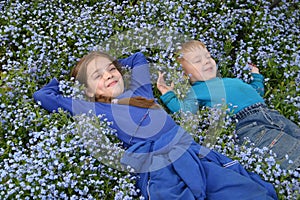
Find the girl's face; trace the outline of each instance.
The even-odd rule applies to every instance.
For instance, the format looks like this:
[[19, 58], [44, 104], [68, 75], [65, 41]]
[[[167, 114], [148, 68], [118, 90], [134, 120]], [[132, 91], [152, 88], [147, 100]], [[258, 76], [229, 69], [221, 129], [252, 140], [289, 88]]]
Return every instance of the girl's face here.
[[180, 62], [184, 70], [185, 74], [189, 76], [190, 80], [192, 83], [198, 81], [205, 81], [216, 77], [217, 71], [216, 63], [214, 59], [212, 58], [210, 54], [206, 48], [198, 47], [200, 48], [196, 48], [189, 52], [183, 54], [183, 58]]
[[87, 85], [86, 92], [87, 96], [92, 97], [96, 96], [94, 95], [99, 95], [107, 97], [116, 97], [123, 93], [124, 91], [124, 83], [123, 78], [121, 74], [108, 58], [98, 56], [92, 60], [91, 61], [87, 66]]

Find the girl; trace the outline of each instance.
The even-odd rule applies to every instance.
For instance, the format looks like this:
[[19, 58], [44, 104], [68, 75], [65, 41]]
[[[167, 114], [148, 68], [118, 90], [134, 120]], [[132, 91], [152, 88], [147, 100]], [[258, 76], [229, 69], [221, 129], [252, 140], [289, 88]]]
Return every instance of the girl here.
[[[262, 180], [258, 175], [248, 172], [238, 163], [218, 153], [205, 148], [196, 143], [188, 133], [175, 123], [171, 117], [162, 109], [158, 106], [154, 100], [147, 60], [142, 53], [136, 53], [127, 58], [117, 61], [107, 54], [100, 52], [92, 52], [82, 58], [72, 72], [72, 76], [85, 86], [85, 92], [89, 100], [87, 101], [64, 97], [59, 91], [59, 82], [55, 79], [34, 94], [34, 98], [42, 107], [51, 112], [62, 108], [74, 115], [82, 113], [89, 113], [91, 109], [97, 116], [104, 114], [106, 119], [112, 122], [110, 126], [117, 131], [118, 137], [124, 144], [126, 151], [121, 160], [122, 164], [131, 166], [139, 176], [137, 185], [146, 199], [228, 199], [278, 199], [272, 185]], [[125, 91], [123, 78], [119, 65], [128, 66], [132, 69], [130, 88]]]

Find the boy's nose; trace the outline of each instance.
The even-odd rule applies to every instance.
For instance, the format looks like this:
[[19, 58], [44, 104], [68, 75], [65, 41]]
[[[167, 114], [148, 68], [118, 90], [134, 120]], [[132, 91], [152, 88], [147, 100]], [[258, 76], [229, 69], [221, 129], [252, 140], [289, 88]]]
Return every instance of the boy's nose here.
[[206, 57], [204, 61], [205, 63], [206, 64], [207, 64], [211, 61], [207, 58]]

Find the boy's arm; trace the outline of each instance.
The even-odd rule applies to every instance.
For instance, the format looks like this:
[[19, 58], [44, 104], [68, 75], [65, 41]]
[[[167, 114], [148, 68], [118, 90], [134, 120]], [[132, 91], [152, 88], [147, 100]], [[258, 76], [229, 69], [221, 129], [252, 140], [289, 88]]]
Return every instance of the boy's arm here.
[[164, 79], [164, 73], [159, 72], [158, 78], [157, 81], [157, 86], [158, 90], [163, 94], [160, 97], [160, 98], [164, 104], [168, 107], [169, 110], [173, 113], [180, 111], [189, 111], [193, 113], [196, 113], [198, 109], [199, 109], [197, 100], [195, 96], [194, 94], [193, 96], [193, 91], [190, 91], [187, 95], [187, 97], [183, 100], [182, 101], [178, 99], [176, 95], [173, 91], [174, 85], [173, 81], [170, 86], [167, 85]]
[[169, 91], [164, 94], [160, 96], [160, 98], [162, 101], [168, 108], [172, 113], [178, 112], [179, 111], [196, 113], [199, 109], [198, 101], [197, 100], [193, 94], [192, 96], [192, 91], [191, 91], [188, 93], [186, 98], [182, 100], [179, 100], [175, 93], [173, 91]]
[[251, 72], [252, 78], [253, 78], [249, 84], [259, 93], [259, 95], [263, 97], [264, 95], [264, 77], [263, 75], [259, 73], [259, 70], [255, 65], [251, 64], [251, 70], [252, 74]]

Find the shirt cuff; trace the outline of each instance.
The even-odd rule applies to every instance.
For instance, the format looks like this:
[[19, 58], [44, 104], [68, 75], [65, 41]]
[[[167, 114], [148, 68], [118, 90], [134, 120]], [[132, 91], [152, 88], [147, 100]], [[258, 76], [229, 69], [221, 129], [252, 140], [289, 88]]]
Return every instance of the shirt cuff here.
[[177, 96], [175, 95], [174, 91], [169, 91], [167, 92], [163, 95], [160, 96], [160, 98], [164, 104], [167, 104], [175, 97]]
[[264, 76], [261, 74], [255, 73], [251, 73], [252, 76], [255, 81], [259, 81], [263, 82], [264, 80]]

